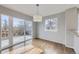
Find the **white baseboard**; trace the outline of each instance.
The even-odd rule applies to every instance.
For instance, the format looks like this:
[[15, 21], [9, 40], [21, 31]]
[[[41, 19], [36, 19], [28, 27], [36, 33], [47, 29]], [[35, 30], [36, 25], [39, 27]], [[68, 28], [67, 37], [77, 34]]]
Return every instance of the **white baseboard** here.
[[74, 49], [74, 47], [69, 45], [64, 44], [65, 46], [70, 48]]

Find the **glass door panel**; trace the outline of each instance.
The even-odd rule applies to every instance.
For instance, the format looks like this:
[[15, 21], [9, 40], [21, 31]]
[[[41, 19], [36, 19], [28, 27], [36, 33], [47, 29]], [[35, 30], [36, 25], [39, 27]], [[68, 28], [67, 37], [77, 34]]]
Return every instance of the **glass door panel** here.
[[23, 19], [15, 18], [14, 16], [13, 21], [13, 44], [18, 44], [23, 42], [24, 40], [24, 20]]
[[25, 21], [25, 40], [27, 40], [26, 43], [26, 45], [29, 44], [33, 43], [32, 42], [32, 22], [30, 21]]
[[5, 15], [1, 15], [1, 49], [5, 48], [9, 46], [9, 17]]
[[0, 30], [0, 38], [1, 38], [0, 42], [0, 46], [1, 52], [0, 53], [5, 54], [3, 53], [8, 53], [13, 50], [27, 45], [29, 42], [32, 43], [32, 22], [30, 21], [28, 21], [14, 17], [12, 17], [5, 15], [1, 15], [1, 21], [0, 25], [1, 23]]
[[2, 51], [1, 50], [1, 54], [9, 54], [9, 52], [10, 54], [9, 49], [6, 49]]
[[13, 46], [13, 49], [15, 49], [19, 48], [24, 47], [24, 43], [23, 43]]

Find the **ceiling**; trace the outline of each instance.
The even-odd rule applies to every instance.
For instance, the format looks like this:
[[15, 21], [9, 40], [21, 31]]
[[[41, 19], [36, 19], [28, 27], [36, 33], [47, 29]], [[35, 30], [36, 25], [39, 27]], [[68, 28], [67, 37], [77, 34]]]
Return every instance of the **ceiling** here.
[[[40, 15], [45, 16], [53, 14], [62, 12], [69, 8], [75, 7], [79, 7], [79, 5], [77, 4], [40, 4], [39, 9], [39, 11]], [[2, 6], [6, 7], [13, 10], [18, 11], [25, 14], [32, 16], [36, 14], [36, 5], [34, 4], [6, 4], [8, 5], [4, 4]]]

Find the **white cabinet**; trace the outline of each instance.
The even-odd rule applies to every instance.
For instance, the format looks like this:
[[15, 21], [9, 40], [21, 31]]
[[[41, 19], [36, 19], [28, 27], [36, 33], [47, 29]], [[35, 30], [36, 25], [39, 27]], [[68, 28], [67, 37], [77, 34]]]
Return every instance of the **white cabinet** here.
[[75, 36], [74, 39], [74, 49], [77, 54], [79, 54], [79, 37]]

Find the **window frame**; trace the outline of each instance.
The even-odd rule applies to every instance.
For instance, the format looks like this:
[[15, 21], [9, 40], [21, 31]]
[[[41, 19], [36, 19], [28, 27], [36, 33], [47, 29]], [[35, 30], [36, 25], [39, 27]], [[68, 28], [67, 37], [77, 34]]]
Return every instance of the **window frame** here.
[[[1, 46], [2, 44], [1, 44], [1, 35], [0, 35], [0, 53], [1, 53], [1, 51], [3, 51], [7, 49], [11, 50], [10, 48], [13, 48], [14, 46], [24, 43], [24, 46], [25, 46], [25, 44], [27, 41], [32, 40], [32, 38], [31, 39], [25, 40], [25, 29], [24, 29], [24, 41], [21, 42], [18, 42], [19, 43], [13, 44], [13, 16], [9, 16], [9, 26], [10, 27], [9, 30], [10, 32], [9, 32], [9, 45], [6, 47], [5, 48], [1, 48]], [[5, 15], [5, 14], [0, 14], [0, 32], [1, 32], [1, 15]], [[31, 36], [33, 36], [33, 22], [31, 21], [32, 22], [32, 33]], [[23, 19], [24, 20], [24, 28], [25, 28], [26, 24], [25, 23], [27, 20]], [[8, 16], [8, 15], [7, 15]], [[19, 18], [20, 19], [20, 18]], [[1, 33], [0, 33], [1, 34]]]

